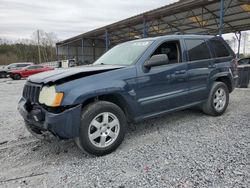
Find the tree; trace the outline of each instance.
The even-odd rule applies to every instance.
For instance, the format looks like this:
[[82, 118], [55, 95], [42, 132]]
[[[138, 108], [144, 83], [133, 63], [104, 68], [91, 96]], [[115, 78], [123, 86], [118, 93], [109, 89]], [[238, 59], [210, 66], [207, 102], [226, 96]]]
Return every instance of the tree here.
[[[25, 61], [30, 62], [39, 63], [38, 47], [37, 38], [37, 32], [34, 32], [31, 37], [32, 38], [26, 39], [19, 39], [14, 42], [6, 39], [0, 38], [0, 65], [8, 64], [16, 62], [23, 62]], [[56, 50], [55, 45], [58, 40], [56, 35], [53, 33], [46, 33], [45, 31], [39, 30], [40, 45], [39, 46], [41, 53], [41, 62], [55, 61], [57, 59], [56, 54]]]

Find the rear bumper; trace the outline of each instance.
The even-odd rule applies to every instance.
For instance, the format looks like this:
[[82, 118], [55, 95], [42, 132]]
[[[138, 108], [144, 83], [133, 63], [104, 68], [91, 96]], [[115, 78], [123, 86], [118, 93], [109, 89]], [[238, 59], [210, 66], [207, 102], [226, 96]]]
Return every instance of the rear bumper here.
[[34, 128], [38, 130], [41, 130], [41, 132], [49, 132], [53, 134], [55, 136], [60, 138], [61, 139], [69, 139], [74, 138], [79, 136], [79, 131], [81, 119], [81, 113], [82, 105], [80, 105], [67, 109], [62, 112], [58, 113], [52, 113], [47, 111], [43, 108], [40, 106], [33, 106], [29, 105], [25, 99], [21, 98], [18, 105], [18, 110], [21, 115], [25, 121], [26, 123], [26, 127], [28, 124], [30, 128]]

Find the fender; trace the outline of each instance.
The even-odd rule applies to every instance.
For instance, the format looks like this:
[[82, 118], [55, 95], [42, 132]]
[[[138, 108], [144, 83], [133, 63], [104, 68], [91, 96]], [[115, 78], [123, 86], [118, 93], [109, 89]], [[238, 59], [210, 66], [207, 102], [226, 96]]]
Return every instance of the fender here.
[[[119, 96], [128, 108], [132, 115], [133, 116], [139, 112], [136, 98], [136, 94], [134, 94], [133, 89], [136, 85], [136, 71], [134, 67], [126, 68], [122, 70], [115, 70], [87, 77], [82, 78], [56, 86], [56, 90], [59, 92], [64, 92], [65, 94], [63, 101], [61, 105], [64, 106], [73, 106], [86, 103], [88, 101], [97, 97], [108, 95], [114, 95]], [[110, 75], [112, 71], [112, 78]]]
[[135, 95], [131, 94], [131, 90], [134, 90], [130, 88], [129, 87], [124, 81], [116, 81], [112, 82], [113, 86], [108, 87], [107, 88], [105, 83], [103, 86], [103, 88], [100, 88], [88, 93], [84, 93], [78, 97], [74, 100], [73, 104], [77, 105], [78, 104], [84, 104], [85, 102], [98, 97], [99, 98], [107, 96], [116, 96], [115, 98], [119, 100], [119, 102], [123, 104], [122, 106], [124, 106], [127, 110], [132, 118], [138, 114], [138, 111], [139, 107]]
[[[221, 78], [225, 78], [225, 76], [228, 80], [229, 78], [229, 83], [231, 86], [232, 88], [233, 84], [233, 79], [232, 72], [230, 71], [228, 72], [219, 72], [211, 76], [209, 80], [209, 88], [208, 86], [209, 90], [211, 90], [209, 89], [213, 86], [212, 85], [214, 82], [215, 81]], [[231, 90], [230, 88], [227, 89]]]
[[231, 81], [232, 79], [232, 77], [229, 72], [220, 72], [218, 73], [217, 73], [213, 75], [210, 77], [210, 81], [214, 81], [221, 77], [226, 77], [230, 78]]

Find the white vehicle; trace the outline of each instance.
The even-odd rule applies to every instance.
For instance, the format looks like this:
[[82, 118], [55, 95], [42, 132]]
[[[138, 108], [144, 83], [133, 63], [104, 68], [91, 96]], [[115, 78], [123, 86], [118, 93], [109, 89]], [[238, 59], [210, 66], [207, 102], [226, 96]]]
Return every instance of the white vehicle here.
[[0, 78], [4, 78], [8, 77], [10, 71], [15, 70], [21, 69], [28, 66], [35, 64], [31, 62], [23, 62], [21, 63], [13, 63], [8, 65], [4, 67], [2, 67], [2, 69], [0, 71]]

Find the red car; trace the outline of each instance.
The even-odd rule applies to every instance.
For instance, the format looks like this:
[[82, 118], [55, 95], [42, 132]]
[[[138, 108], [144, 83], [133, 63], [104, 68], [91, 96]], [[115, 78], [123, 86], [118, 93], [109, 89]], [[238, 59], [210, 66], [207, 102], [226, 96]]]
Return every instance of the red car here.
[[10, 77], [14, 80], [19, 80], [19, 79], [28, 77], [35, 74], [47, 71], [54, 70], [54, 68], [46, 66], [38, 65], [31, 65], [19, 70], [15, 70], [10, 72]]

